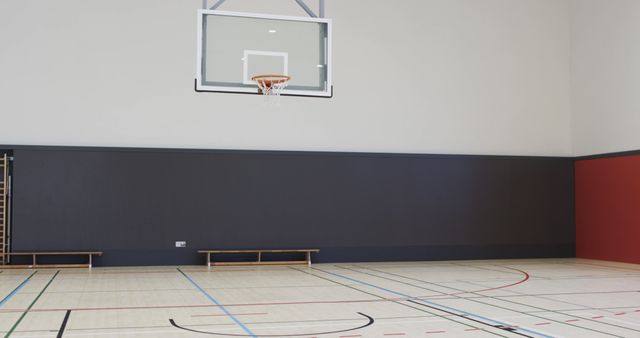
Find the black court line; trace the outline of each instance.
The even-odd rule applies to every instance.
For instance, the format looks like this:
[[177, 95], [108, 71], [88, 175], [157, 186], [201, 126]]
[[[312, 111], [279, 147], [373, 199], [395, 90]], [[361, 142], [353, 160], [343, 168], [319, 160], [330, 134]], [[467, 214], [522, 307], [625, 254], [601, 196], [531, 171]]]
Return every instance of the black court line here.
[[[440, 307], [450, 308], [439, 304], [438, 307], [431, 305], [425, 301], [414, 297], [408, 297], [408, 302], [421, 306], [446, 313], [454, 317], [457, 317], [497, 329], [503, 330], [514, 334], [530, 338], [535, 338], [521, 332], [516, 332], [512, 325], [502, 324], [494, 320], [486, 318], [469, 313], [460, 311], [462, 313], [457, 313]], [[363, 285], [370, 286], [388, 292], [396, 294], [401, 294], [395, 291], [349, 277], [326, 271], [313, 268], [316, 270], [322, 271], [326, 273], [357, 282]], [[473, 316], [497, 323], [494, 324], [480, 320], [471, 318]], [[412, 300], [414, 299], [420, 300], [419, 302]], [[542, 335], [543, 336], [548, 338], [548, 336]], [[458, 311], [460, 310], [454, 309], [452, 309]]]
[[69, 317], [71, 313], [71, 310], [67, 310], [64, 319], [58, 332], [57, 338], [62, 338], [68, 321]]
[[[456, 299], [451, 297], [434, 296], [417, 296], [408, 298], [388, 298], [380, 297], [376, 299], [346, 300], [293, 302], [271, 303], [252, 303], [222, 304], [225, 306], [232, 307], [245, 306], [243, 307], [254, 306], [268, 306], [312, 304], [324, 304], [367, 303], [391, 301], [400, 301], [412, 299], [425, 300], [439, 300]], [[201, 308], [218, 307], [213, 304], [199, 304], [195, 305], [175, 305], [128, 307], [81, 308], [72, 308], [73, 311], [92, 311], [115, 310], [138, 310], [159, 309], [182, 308]], [[630, 293], [636, 293], [640, 291], [634, 291], [622, 292], [616, 291], [614, 292], [587, 292], [544, 294], [539, 295], [570, 295], [597, 294], [601, 293], [605, 294]], [[69, 308], [48, 308], [46, 309], [32, 309], [31, 312], [66, 312]], [[495, 296], [501, 298], [507, 298], [529, 296], [540, 296], [535, 294], [518, 294], [514, 295], [509, 295]], [[4, 310], [0, 309], [0, 313], [6, 313], [21, 312], [25, 309], [8, 309]], [[468, 296], [464, 299], [485, 298], [487, 296]], [[464, 292], [466, 295], [470, 292]]]
[[[374, 323], [374, 319], [364, 313], [358, 312], [358, 314], [368, 319], [367, 323], [358, 327], [341, 330], [330, 331], [322, 332], [309, 333], [295, 334], [260, 334], [259, 337], [292, 337], [307, 336], [326, 335], [330, 334], [343, 333], [358, 330], [369, 326]], [[242, 334], [235, 334], [221, 333], [202, 331], [187, 328], [177, 325], [173, 319], [169, 319], [170, 323], [175, 327], [184, 330], [192, 332], [197, 333], [212, 335], [228, 336], [241, 337], [251, 337], [250, 335]]]
[[[506, 331], [525, 337], [534, 338], [528, 334], [548, 338], [552, 338], [551, 336], [523, 327], [519, 327], [503, 322], [476, 314], [457, 309], [444, 305], [435, 303], [414, 297], [409, 297], [408, 303], [409, 302], [434, 309], [475, 322], [498, 329]], [[403, 293], [386, 288], [363, 281], [354, 278], [323, 270], [322, 269], [312, 268], [312, 269], [325, 272], [325, 273], [356, 282], [360, 284], [376, 288], [390, 293], [407, 296]], [[362, 274], [367, 274], [356, 270], [352, 270]], [[343, 268], [342, 269], [351, 270], [353, 269]]]
[[[608, 312], [612, 314], [618, 313], [624, 309], [636, 309], [640, 308], [640, 306], [636, 306], [635, 307], [631, 307], [609, 308], [601, 308], [579, 309], [569, 309], [555, 310], [543, 309], [527, 311], [521, 311], [524, 313], [546, 313], [556, 311], [560, 313], [569, 312], [596, 310]], [[529, 307], [535, 307], [524, 303], [520, 303], [521, 305]], [[615, 309], [617, 311], [609, 311]], [[491, 298], [489, 297], [482, 297], [485, 298]], [[501, 300], [498, 297], [497, 300]], [[479, 298], [481, 297], [476, 297]], [[633, 311], [628, 311], [631, 312]]]
[[[107, 331], [112, 330], [139, 329], [150, 329], [169, 328], [173, 325], [150, 325], [148, 326], [133, 326], [111, 327], [91, 327], [71, 329], [66, 329], [66, 332], [73, 332], [97, 330]], [[338, 318], [336, 319], [325, 319], [303, 320], [279, 321], [270, 321], [248, 322], [244, 322], [248, 325], [271, 324], [286, 324], [309, 323], [336, 322], [343, 321], [354, 321], [354, 318]], [[424, 319], [438, 317], [435, 315], [430, 315], [428, 316], [406, 316], [384, 317], [377, 317], [376, 321], [400, 319]], [[232, 323], [221, 323], [219, 324], [190, 324], [189, 327], [206, 327], [229, 326], [236, 325]], [[38, 330], [19, 330], [22, 333], [52, 332], [48, 329], [40, 329]]]
[[[189, 276], [177, 268], [178, 271], [185, 277], [200, 291], [210, 300], [217, 305], [219, 309], [223, 311], [224, 313], [244, 330], [246, 334], [231, 334], [212, 332], [201, 331], [187, 328], [177, 325], [173, 319], [169, 319], [169, 322], [175, 327], [180, 329], [197, 333], [214, 335], [229, 336], [252, 337], [259, 337], [255, 334], [241, 322], [220, 303], [219, 301], [209, 294]], [[322, 335], [347, 332], [357, 330], [371, 325], [375, 322], [373, 318], [359, 311], [358, 314], [369, 319], [367, 323], [359, 327], [340, 330], [316, 333], [289, 334], [267, 335], [260, 335], [264, 337], [288, 337], [305, 336]]]
[[24, 280], [11, 292], [1, 300], [0, 301], [0, 307], [1, 307], [13, 297], [18, 291], [26, 285], [26, 283], [38, 272], [37, 270], [32, 273]]
[[[530, 294], [519, 293], [515, 295], [504, 295], [499, 297], [511, 297], [534, 296], [546, 296], [569, 295], [576, 295], [607, 294], [630, 293], [636, 293], [640, 292], [640, 290], [631, 290], [627, 291], [603, 291], [581, 292], [570, 292], [552, 293]], [[514, 292], [516, 291], [511, 291]]]
[[[458, 324], [468, 327], [481, 330], [490, 334], [505, 338], [507, 337], [494, 332], [488, 331], [461, 321], [454, 320], [454, 319], [449, 316], [442, 315], [436, 312], [427, 311], [427, 310], [420, 308], [395, 300], [388, 299], [379, 295], [362, 290], [350, 285], [338, 282], [334, 280], [327, 278], [302, 270], [291, 267], [291, 269], [334, 283], [357, 291], [366, 294], [373, 296], [377, 298], [385, 300], [390, 301], [399, 305], [406, 307], [422, 312], [428, 313], [439, 318], [452, 321]], [[319, 269], [311, 268], [312, 269], [325, 272]]]
[[[624, 337], [606, 332], [556, 320], [541, 316], [535, 315], [530, 312], [525, 312], [512, 309], [493, 304], [480, 301], [475, 298], [460, 297], [459, 300], [467, 300], [482, 304], [530, 316], [564, 325], [571, 326], [589, 331], [595, 332], [616, 337]], [[587, 319], [582, 317], [542, 308], [528, 304], [504, 300], [499, 297], [485, 296], [481, 298], [487, 298], [502, 301], [504, 301], [515, 304], [543, 310], [546, 312], [559, 314], [579, 319]], [[366, 269], [407, 279], [430, 284], [454, 290], [462, 291], [458, 289], [448, 286], [422, 280], [397, 274], [369, 268], [361, 267], [362, 269]], [[351, 269], [348, 269], [353, 271], [396, 282], [418, 288], [423, 288], [420, 286], [409, 283], [400, 281], [390, 278]], [[629, 328], [613, 324], [608, 324], [608, 325], [633, 331], [638, 331]], [[600, 321], [590, 320], [600, 324], [607, 324]]]
[[[156, 289], [134, 290], [91, 290], [89, 291], [85, 290], [81, 291], [77, 290], [63, 291], [50, 291], [49, 294], [71, 294], [94, 293], [115, 293], [144, 292], [167, 292], [184, 291], [188, 291], [193, 290], [190, 288], [188, 289]], [[39, 292], [24, 292], [21, 294], [36, 294]]]
[[[483, 270], [489, 271], [496, 272], [511, 274], [515, 274], [520, 275], [521, 273], [513, 271], [506, 271], [497, 269], [493, 269], [489, 267], [484, 266], [480, 266], [468, 265], [460, 263], [452, 262], [451, 264], [455, 266], [459, 266], [472, 269]], [[530, 275], [530, 278], [542, 279], [546, 279], [549, 277], [545, 277]], [[498, 265], [492, 265], [490, 266], [501, 267]]]
[[[599, 321], [591, 318], [579, 316], [579, 315], [567, 313], [565, 311], [569, 312], [574, 311], [580, 311], [599, 310], [597, 309], [591, 308], [576, 310], [552, 310], [546, 309], [531, 305], [510, 300], [502, 300], [511, 303], [536, 308], [541, 310], [540, 312], [554, 313], [581, 320], [581, 321], [590, 322], [613, 327], [619, 328], [630, 331], [640, 332], [639, 330], [625, 326], [615, 324], [603, 321]], [[547, 319], [547, 320], [556, 322], [561, 323], [565, 325], [569, 325], [592, 331], [618, 337], [624, 337], [622, 336], [616, 335], [609, 333], [565, 322], [563, 323], [557, 320]], [[501, 300], [503, 299], [498, 298], [488, 297], [494, 299]], [[605, 310], [600, 310], [601, 311], [612, 312]], [[543, 319], [544, 317], [535, 316]]]
[[[494, 325], [478, 320], [469, 317], [463, 314], [459, 314], [449, 311], [428, 305], [421, 302], [417, 302], [410, 299], [406, 300], [411, 303], [444, 312], [450, 315], [450, 316], [464, 318], [465, 320], [469, 320], [485, 325], [490, 326], [494, 328], [500, 329], [516, 334], [526, 337], [534, 338], [533, 337], [519, 332], [516, 332], [512, 329], [508, 327], [504, 326], [498, 326]], [[430, 291], [437, 292], [442, 292], [423, 287], [419, 287], [419, 288]], [[340, 268], [351, 270], [357, 272], [364, 273], [359, 271], [342, 267]], [[385, 278], [370, 274], [375, 277]], [[455, 299], [462, 299], [459, 297]], [[410, 286], [415, 286], [414, 284]], [[477, 327], [471, 326], [475, 328]]]
[[[587, 309], [596, 310], [600, 310], [615, 313], [619, 312], [619, 310], [624, 310], [624, 309], [628, 310], [633, 309], [631, 310], [636, 310], [636, 312], [640, 312], [640, 305], [635, 305], [637, 306], [630, 306], [610, 307], [592, 307]], [[561, 311], [585, 311], [585, 309], [564, 309], [562, 310], [558, 310]]]
[[636, 272], [640, 272], [640, 269], [624, 266], [614, 266], [597, 264], [584, 262], [579, 261], [573, 264], [578, 265], [584, 265], [593, 266], [614, 270], [632, 271]]
[[[556, 259], [549, 259], [554, 261], [545, 262], [529, 262], [520, 260], [517, 264], [520, 265], [527, 265], [531, 266], [540, 265], [568, 265], [572, 266], [581, 265], [594, 266], [607, 269], [616, 270], [622, 270], [640, 272], [640, 269], [630, 267], [620, 266], [614, 266], [597, 264], [586, 262], [582, 260], [571, 259], [567, 261], [555, 261]], [[600, 262], [605, 262], [607, 261], [602, 261], [594, 260]], [[634, 265], [635, 264], [627, 263], [630, 265]], [[591, 261], [590, 259], [586, 261]]]
[[15, 323], [6, 334], [3, 338], [8, 338], [15, 330], [24, 318], [35, 304], [37, 302], [60, 272], [60, 270], [58, 270], [48, 282], [38, 295], [28, 307], [22, 314]]
[[[543, 310], [547, 312], [560, 314], [576, 318], [582, 318], [577, 316], [562, 313], [519, 302], [503, 300], [500, 296], [484, 296], [474, 292], [470, 292], [470, 294], [475, 294], [483, 297], [472, 298], [470, 297], [460, 297], [461, 300], [467, 300], [486, 305], [510, 311], [535, 317], [546, 320], [555, 322], [559, 324], [571, 326], [599, 333], [620, 337], [609, 333], [577, 325], [532, 314], [529, 312], [520, 311], [485, 302], [479, 301], [478, 298], [487, 298], [511, 303], [538, 309]], [[380, 270], [363, 267], [359, 268], [378, 272], [422, 283], [426, 283], [453, 290], [464, 291], [456, 288], [406, 276], [394, 273], [387, 272]], [[420, 286], [386, 277], [381, 276], [360, 271], [352, 269], [348, 269], [353, 271], [369, 275], [376, 277], [393, 281], [418, 288], [424, 288]], [[626, 329], [625, 327], [617, 326]]]
[[[511, 300], [503, 299], [503, 296], [493, 296], [495, 297], [488, 296], [484, 297], [503, 301], [511, 303], [530, 307], [543, 310], [539, 312], [546, 312], [555, 313], [582, 320], [624, 329], [637, 332], [640, 332], [640, 330], [624, 326], [596, 320], [594, 319], [566, 313], [563, 311], [581, 311], [598, 310], [612, 313], [616, 311], [611, 311], [601, 308], [595, 308], [556, 299], [534, 295], [520, 294], [519, 297], [531, 297], [563, 303], [571, 305], [581, 306], [583, 309], [554, 310], [547, 309], [524, 303]], [[603, 332], [576, 325], [572, 325], [578, 327], [602, 333]], [[625, 307], [628, 308], [638, 308], [639, 306], [634, 307]], [[556, 320], [546, 319], [549, 320], [559, 322]], [[571, 324], [565, 322], [564, 324]], [[482, 284], [475, 284], [478, 285]]]
[[566, 280], [589, 279], [623, 279], [627, 278], [630, 279], [634, 278], [636, 279], [640, 279], [640, 274], [630, 275], [624, 274], [626, 275], [608, 276], [586, 275], [577, 276], [569, 277], [565, 276], [561, 276], [550, 278], [535, 277], [536, 279], [543, 280], [550, 280], [554, 281], [561, 280]]
[[[581, 307], [583, 311], [584, 310], [595, 310], [595, 308], [584, 305], [556, 299], [548, 297], [537, 295], [530, 295], [515, 291], [511, 292], [517, 294], [514, 296], [524, 297], [528, 297], [537, 298], [545, 300], [549, 300], [554, 302], [561, 303], [569, 305]], [[510, 302], [516, 304], [520, 304], [536, 308], [543, 309], [538, 307], [529, 305], [522, 303], [505, 299], [504, 301]], [[484, 286], [478, 282], [465, 282], [465, 283], [477, 286]], [[492, 296], [500, 300], [503, 296]], [[554, 312], [550, 310], [546, 311]], [[579, 308], [575, 310], [580, 310]], [[483, 297], [487, 298], [488, 296]]]

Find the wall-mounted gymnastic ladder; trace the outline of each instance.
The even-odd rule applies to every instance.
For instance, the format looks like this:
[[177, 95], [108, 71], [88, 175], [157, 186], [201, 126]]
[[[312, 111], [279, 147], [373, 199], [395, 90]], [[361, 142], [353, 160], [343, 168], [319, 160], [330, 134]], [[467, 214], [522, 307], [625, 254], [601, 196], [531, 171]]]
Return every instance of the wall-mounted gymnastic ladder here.
[[7, 261], [4, 254], [8, 251], [8, 233], [9, 229], [8, 224], [8, 206], [9, 200], [8, 196], [9, 192], [9, 157], [5, 154], [0, 154], [0, 265], [4, 265]]

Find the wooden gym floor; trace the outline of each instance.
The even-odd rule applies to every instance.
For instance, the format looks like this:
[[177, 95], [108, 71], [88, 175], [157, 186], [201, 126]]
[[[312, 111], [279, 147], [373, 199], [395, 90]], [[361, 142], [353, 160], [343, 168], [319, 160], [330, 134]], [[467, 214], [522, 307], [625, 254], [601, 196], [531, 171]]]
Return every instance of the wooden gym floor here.
[[0, 273], [0, 336], [23, 337], [213, 337], [217, 336], [284, 337], [518, 337], [640, 337], [640, 265], [573, 259], [549, 259], [545, 260], [523, 260], [318, 264], [312, 266], [222, 267], [207, 268], [198, 266], [72, 269], [66, 270], [5, 270]]

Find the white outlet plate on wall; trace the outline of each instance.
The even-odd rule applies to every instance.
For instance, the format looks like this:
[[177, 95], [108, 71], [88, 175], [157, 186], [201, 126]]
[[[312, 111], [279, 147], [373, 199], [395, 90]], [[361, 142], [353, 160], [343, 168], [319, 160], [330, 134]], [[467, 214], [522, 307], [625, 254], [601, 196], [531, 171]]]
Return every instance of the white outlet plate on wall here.
[[186, 246], [186, 241], [176, 241], [175, 243], [175, 247], [181, 248], [185, 248]]

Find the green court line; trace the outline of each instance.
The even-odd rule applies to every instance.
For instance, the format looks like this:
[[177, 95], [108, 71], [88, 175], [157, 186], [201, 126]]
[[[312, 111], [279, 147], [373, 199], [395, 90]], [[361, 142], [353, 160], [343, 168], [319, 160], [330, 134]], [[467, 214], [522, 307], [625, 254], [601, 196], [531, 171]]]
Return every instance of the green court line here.
[[59, 274], [60, 270], [58, 270], [45, 286], [40, 292], [30, 305], [28, 307], [19, 318], [17, 321], [6, 334], [3, 338], [8, 338], [14, 331], [26, 315], [39, 299], [45, 291], [57, 276]]

